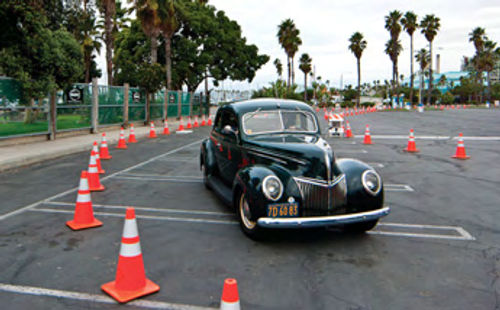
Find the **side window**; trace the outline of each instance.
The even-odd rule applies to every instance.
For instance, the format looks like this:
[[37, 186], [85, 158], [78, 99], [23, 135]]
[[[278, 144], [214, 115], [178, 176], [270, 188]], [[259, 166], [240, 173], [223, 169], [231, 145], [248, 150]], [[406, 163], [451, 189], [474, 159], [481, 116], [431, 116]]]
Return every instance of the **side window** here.
[[[220, 126], [221, 133], [225, 134], [224, 133], [224, 131], [222, 129], [226, 127], [228, 125], [232, 128], [234, 132], [237, 132], [238, 130], [238, 121], [236, 115], [233, 113], [228, 111], [224, 111], [221, 118], [221, 128]], [[234, 135], [230, 134], [226, 136], [233, 137], [234, 137]]]
[[222, 121], [222, 116], [223, 112], [219, 111], [216, 116], [214, 123], [214, 128], [216, 132], [221, 132], [222, 126], [221, 127]]

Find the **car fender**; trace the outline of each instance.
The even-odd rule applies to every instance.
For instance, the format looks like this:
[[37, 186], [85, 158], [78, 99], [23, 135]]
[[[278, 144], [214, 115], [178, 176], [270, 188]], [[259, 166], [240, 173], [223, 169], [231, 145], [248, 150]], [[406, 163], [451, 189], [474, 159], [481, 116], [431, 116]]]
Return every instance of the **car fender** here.
[[[275, 203], [287, 203], [292, 196], [295, 201], [301, 202], [301, 196], [298, 187], [290, 174], [286, 170], [278, 166], [250, 165], [239, 170], [236, 175], [233, 185], [233, 204], [237, 209], [238, 203], [238, 197], [240, 192], [244, 192], [252, 211], [253, 221], [261, 217], [267, 216], [267, 205]], [[274, 175], [278, 177], [283, 185], [283, 195], [276, 201], [269, 200], [263, 193], [262, 188], [263, 179], [270, 175]]]
[[201, 170], [201, 165], [205, 164], [205, 166], [209, 175], [214, 175], [217, 169], [214, 148], [215, 147], [213, 143], [210, 139], [207, 139], [202, 142], [201, 146], [200, 157], [200, 168]]
[[336, 169], [338, 169], [338, 173], [342, 173], [345, 174], [347, 189], [347, 204], [350, 212], [362, 212], [382, 208], [384, 201], [384, 191], [382, 178], [380, 178], [381, 184], [381, 189], [377, 195], [372, 195], [366, 191], [362, 183], [362, 174], [368, 170], [375, 170], [373, 167], [359, 160], [347, 158], [336, 159]]

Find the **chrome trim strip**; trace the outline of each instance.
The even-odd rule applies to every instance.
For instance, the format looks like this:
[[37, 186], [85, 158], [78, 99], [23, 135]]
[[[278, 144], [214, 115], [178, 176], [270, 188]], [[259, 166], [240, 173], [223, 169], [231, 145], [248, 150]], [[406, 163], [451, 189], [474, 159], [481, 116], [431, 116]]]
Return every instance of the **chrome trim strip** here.
[[271, 228], [303, 228], [327, 226], [340, 225], [375, 220], [387, 215], [391, 212], [389, 207], [384, 207], [376, 210], [350, 214], [320, 217], [286, 218], [274, 218], [264, 217], [258, 219], [257, 224], [262, 227]]
[[287, 163], [286, 161], [273, 156], [268, 155], [260, 153], [261, 152], [253, 151], [248, 151], [248, 153], [258, 156], [259, 156], [276, 161], [277, 161], [281, 163], [286, 165]]
[[284, 163], [286, 163], [287, 162], [283, 160], [287, 160], [295, 162], [299, 164], [305, 165], [308, 164], [304, 161], [291, 157], [275, 153], [273, 153], [267, 150], [263, 151], [259, 148], [251, 148], [242, 146], [241, 148], [255, 155], [266, 157], [271, 159], [275, 159]]
[[304, 177], [293, 177], [293, 179], [297, 182], [302, 182], [320, 186], [325, 187], [333, 187], [345, 178], [345, 174], [343, 174], [330, 181], [321, 180], [319, 179], [315, 179]]

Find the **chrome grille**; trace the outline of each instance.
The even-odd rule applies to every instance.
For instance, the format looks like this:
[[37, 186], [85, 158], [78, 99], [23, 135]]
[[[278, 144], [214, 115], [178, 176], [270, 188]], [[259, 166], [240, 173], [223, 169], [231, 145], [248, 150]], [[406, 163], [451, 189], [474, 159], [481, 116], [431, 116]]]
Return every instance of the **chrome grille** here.
[[347, 189], [345, 175], [342, 175], [329, 182], [322, 180], [299, 177], [293, 177], [298, 186], [301, 193], [303, 203], [301, 208], [304, 216], [324, 215], [343, 213], [346, 200], [346, 193]]

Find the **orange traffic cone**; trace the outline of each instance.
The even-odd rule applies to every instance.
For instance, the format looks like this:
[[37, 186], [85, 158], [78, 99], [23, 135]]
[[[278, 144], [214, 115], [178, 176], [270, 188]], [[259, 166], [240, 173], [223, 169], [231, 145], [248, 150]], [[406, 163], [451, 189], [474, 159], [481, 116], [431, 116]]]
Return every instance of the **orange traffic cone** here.
[[353, 137], [350, 125], [348, 121], [346, 123], [346, 130], [345, 137], [347, 138], [351, 138]]
[[159, 291], [160, 287], [150, 280], [146, 278], [137, 225], [135, 216], [135, 212], [133, 208], [127, 208], [117, 268], [116, 273], [115, 281], [109, 282], [101, 285], [101, 289], [119, 302], [124, 303], [143, 296]]
[[240, 310], [240, 303], [236, 279], [229, 278], [225, 279], [223, 289], [221, 300], [220, 309], [223, 310]]
[[169, 135], [170, 133], [167, 120], [166, 118], [164, 121], [164, 126], [163, 135]]
[[93, 152], [96, 159], [96, 163], [98, 168], [98, 173], [100, 174], [104, 174], [105, 172], [106, 171], [102, 169], [101, 163], [98, 146], [97, 141], [95, 141], [93, 145], [92, 153]]
[[178, 131], [183, 131], [184, 129], [183, 119], [181, 115], [180, 119], [179, 126], [177, 130]]
[[156, 132], [154, 124], [154, 122], [152, 122], [151, 121], [150, 126], [149, 138], [157, 138]]
[[127, 147], [124, 136], [124, 131], [123, 127], [121, 127], [119, 140], [117, 145], [116, 148], [121, 149], [127, 149]]
[[329, 118], [329, 115], [327, 111], [325, 109], [324, 114], [324, 118], [327, 122]]
[[130, 124], [130, 129], [129, 134], [128, 143], [137, 143], [136, 136], [135, 137], [135, 132], [133, 124]]
[[106, 134], [104, 133], [102, 133], [102, 137], [100, 150], [100, 159], [107, 160], [107, 159], [111, 159], [112, 157], [109, 153], [109, 151], [106, 138]]
[[414, 130], [412, 129], [410, 129], [409, 139], [407, 147], [404, 151], [414, 153], [419, 152], [419, 149], [416, 148], [414, 133]]
[[205, 113], [204, 115], [203, 113], [202, 118], [201, 126], [206, 126], [206, 122]]
[[95, 227], [102, 226], [102, 222], [94, 218], [93, 210], [92, 205], [87, 176], [87, 171], [82, 171], [79, 186], [77, 197], [76, 205], [73, 220], [66, 222], [67, 226], [74, 230], [78, 230]]
[[452, 158], [463, 159], [468, 159], [471, 157], [466, 155], [466, 152], [464, 144], [463, 135], [462, 133], [459, 133], [458, 143], [455, 155], [452, 156]]
[[198, 117], [199, 116], [195, 115], [195, 120], [194, 121], [193, 128], [195, 128], [199, 127]]
[[192, 116], [188, 116], [188, 122], [186, 127], [187, 129], [191, 129], [192, 128], [191, 117]]
[[92, 151], [91, 153], [90, 160], [88, 168], [88, 179], [89, 187], [90, 191], [103, 191], [105, 188], [100, 182], [99, 174], [97, 165], [94, 152]]
[[363, 144], [372, 144], [371, 135], [369, 125], [366, 125], [366, 127], [364, 139]]
[[210, 114], [208, 117], [208, 126], [212, 126], [212, 118]]

